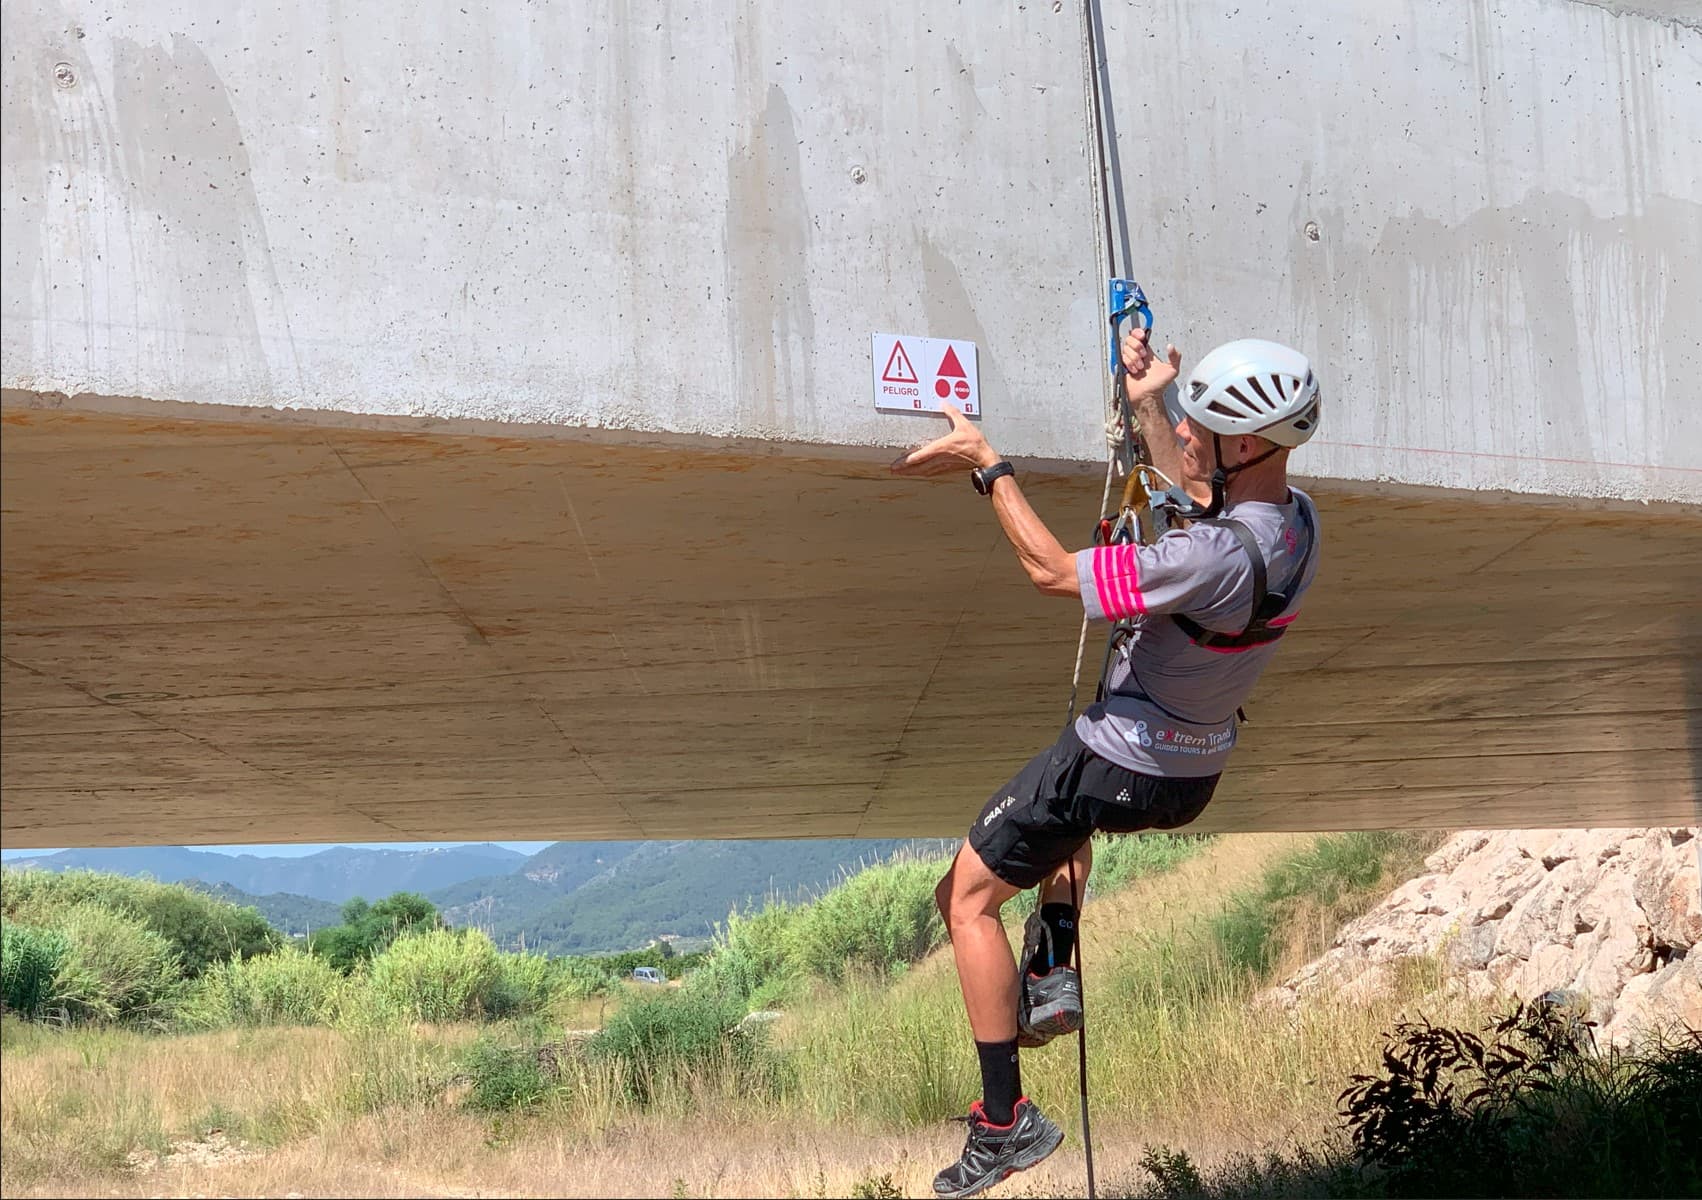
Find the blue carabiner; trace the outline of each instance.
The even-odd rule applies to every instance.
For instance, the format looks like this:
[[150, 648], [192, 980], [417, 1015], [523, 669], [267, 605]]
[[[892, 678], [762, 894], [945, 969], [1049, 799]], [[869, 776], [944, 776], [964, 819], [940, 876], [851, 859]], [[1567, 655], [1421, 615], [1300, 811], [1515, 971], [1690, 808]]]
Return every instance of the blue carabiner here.
[[1137, 282], [1130, 279], [1113, 278], [1108, 281], [1109, 345], [1109, 369], [1115, 375], [1121, 363], [1120, 348], [1120, 322], [1134, 316], [1140, 323], [1140, 327], [1149, 331], [1153, 328], [1153, 315], [1143, 291]]

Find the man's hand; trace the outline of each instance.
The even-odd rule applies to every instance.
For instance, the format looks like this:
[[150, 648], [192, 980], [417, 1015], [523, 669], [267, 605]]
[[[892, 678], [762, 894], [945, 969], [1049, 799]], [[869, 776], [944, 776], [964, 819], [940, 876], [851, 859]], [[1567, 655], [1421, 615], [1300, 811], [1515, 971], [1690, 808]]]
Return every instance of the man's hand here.
[[1181, 352], [1173, 345], [1167, 346], [1167, 361], [1159, 359], [1148, 344], [1149, 330], [1136, 328], [1125, 334], [1121, 346], [1122, 361], [1125, 368], [1124, 383], [1125, 394], [1131, 405], [1141, 401], [1159, 398], [1167, 387], [1177, 379], [1181, 362]]
[[895, 474], [922, 477], [934, 477], [958, 471], [993, 465], [1001, 460], [977, 427], [952, 405], [945, 403], [940, 409], [953, 425], [950, 432], [900, 457], [892, 463], [891, 469]]

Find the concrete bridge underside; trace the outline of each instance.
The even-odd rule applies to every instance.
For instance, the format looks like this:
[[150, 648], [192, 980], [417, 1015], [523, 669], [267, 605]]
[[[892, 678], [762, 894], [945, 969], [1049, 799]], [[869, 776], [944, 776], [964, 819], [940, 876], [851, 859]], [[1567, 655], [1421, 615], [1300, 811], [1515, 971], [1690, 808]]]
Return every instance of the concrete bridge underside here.
[[[988, 793], [1056, 732], [1067, 701], [1080, 610], [1030, 589], [981, 500], [962, 482], [894, 480], [867, 452], [617, 445], [578, 436], [501, 437], [354, 427], [266, 413], [228, 421], [178, 419], [167, 410], [70, 412], [15, 404], [4, 412], [3, 782], [6, 846], [444, 839], [959, 835]], [[1702, 520], [1693, 509], [1616, 509], [1316, 485], [1328, 539], [1319, 588], [1254, 699], [1235, 765], [1198, 830], [1697, 824], [1702, 678]], [[1033, 468], [1022, 479], [1042, 514], [1070, 542], [1080, 543], [1099, 505], [1099, 475]], [[1091, 630], [1085, 673], [1095, 675], [1105, 630]]]

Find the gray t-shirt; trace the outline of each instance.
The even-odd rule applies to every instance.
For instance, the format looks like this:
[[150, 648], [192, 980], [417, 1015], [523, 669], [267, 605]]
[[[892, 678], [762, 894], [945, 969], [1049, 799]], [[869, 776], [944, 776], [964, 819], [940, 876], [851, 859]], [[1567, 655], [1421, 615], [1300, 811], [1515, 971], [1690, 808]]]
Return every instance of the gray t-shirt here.
[[[1235, 533], [1225, 526], [1198, 523], [1158, 538], [1151, 546], [1121, 545], [1096, 547], [1076, 553], [1076, 567], [1085, 609], [1091, 619], [1131, 619], [1136, 629], [1112, 669], [1107, 701], [1089, 706], [1076, 722], [1076, 733], [1094, 753], [1135, 771], [1169, 777], [1200, 777], [1220, 772], [1236, 740], [1236, 710], [1247, 698], [1280, 642], [1233, 649], [1198, 646], [1167, 614], [1181, 613], [1209, 630], [1237, 635], [1249, 624], [1253, 601], [1252, 564]], [[1290, 603], [1270, 624], [1282, 627], [1295, 619], [1320, 561], [1316, 547], [1307, 562], [1308, 529], [1299, 506], [1307, 505], [1316, 531], [1316, 507], [1296, 488], [1285, 505], [1242, 501], [1224, 512], [1247, 526], [1266, 559], [1268, 592], [1290, 591]], [[1306, 577], [1295, 586], [1293, 577], [1304, 563]]]

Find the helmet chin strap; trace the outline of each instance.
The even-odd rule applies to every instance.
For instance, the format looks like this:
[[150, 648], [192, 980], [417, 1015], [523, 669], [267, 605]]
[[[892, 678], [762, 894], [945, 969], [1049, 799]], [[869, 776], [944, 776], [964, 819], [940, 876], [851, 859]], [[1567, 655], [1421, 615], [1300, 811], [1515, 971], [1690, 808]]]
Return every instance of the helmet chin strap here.
[[[1202, 506], [1196, 502], [1185, 504], [1178, 502], [1175, 506], [1177, 516], [1191, 520], [1215, 518], [1225, 508], [1228, 480], [1230, 476], [1270, 458], [1282, 449], [1281, 445], [1273, 444], [1269, 450], [1245, 462], [1226, 468], [1221, 465], [1222, 459], [1220, 436], [1214, 431], [1212, 435], [1215, 461], [1219, 464], [1214, 470], [1210, 478], [1212, 497], [1210, 505]], [[1186, 493], [1179, 487], [1176, 492]]]

